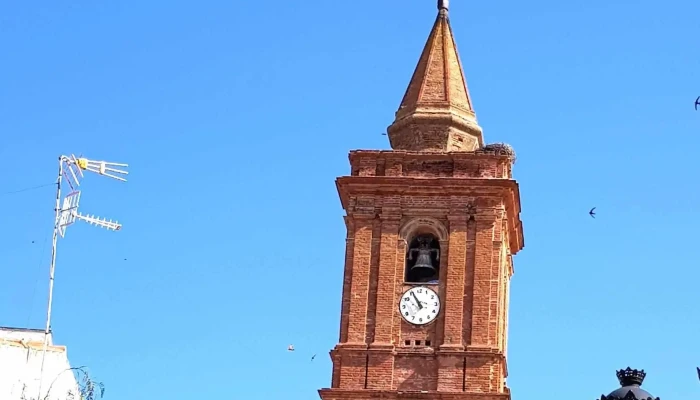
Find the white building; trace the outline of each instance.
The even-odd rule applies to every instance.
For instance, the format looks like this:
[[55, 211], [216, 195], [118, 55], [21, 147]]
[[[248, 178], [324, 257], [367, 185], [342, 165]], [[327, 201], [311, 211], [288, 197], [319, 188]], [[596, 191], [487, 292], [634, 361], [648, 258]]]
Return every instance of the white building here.
[[[44, 330], [0, 327], [0, 400], [36, 400], [38, 394], [44, 336]], [[80, 400], [76, 379], [68, 361], [66, 347], [54, 345], [50, 334], [48, 344], [41, 387], [41, 400]]]

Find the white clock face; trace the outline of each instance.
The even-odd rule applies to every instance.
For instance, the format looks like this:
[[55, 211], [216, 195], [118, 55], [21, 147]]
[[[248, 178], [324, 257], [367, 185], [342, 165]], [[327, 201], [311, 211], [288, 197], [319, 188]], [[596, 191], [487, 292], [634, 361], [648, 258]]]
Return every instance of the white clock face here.
[[425, 325], [435, 320], [440, 312], [440, 300], [436, 292], [429, 288], [425, 287], [413, 287], [405, 292], [399, 302], [399, 311], [403, 318], [408, 322], [415, 325]]

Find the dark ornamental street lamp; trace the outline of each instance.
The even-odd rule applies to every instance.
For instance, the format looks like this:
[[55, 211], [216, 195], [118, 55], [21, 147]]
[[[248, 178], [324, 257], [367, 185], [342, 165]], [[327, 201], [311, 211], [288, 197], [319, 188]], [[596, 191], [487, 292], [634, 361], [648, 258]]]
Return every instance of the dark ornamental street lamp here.
[[615, 371], [621, 387], [613, 391], [608, 395], [602, 395], [600, 400], [661, 400], [640, 388], [646, 375], [646, 373], [642, 370], [632, 369], [628, 367], [626, 369]]

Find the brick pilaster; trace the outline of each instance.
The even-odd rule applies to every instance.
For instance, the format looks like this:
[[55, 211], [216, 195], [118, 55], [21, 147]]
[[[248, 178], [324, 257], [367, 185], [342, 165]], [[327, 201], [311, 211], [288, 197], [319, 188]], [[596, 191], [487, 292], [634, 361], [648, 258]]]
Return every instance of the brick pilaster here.
[[367, 350], [357, 346], [359, 348], [340, 348], [336, 350], [340, 364], [340, 370], [338, 374], [338, 387], [342, 389], [365, 389], [367, 366]]
[[480, 214], [475, 215], [476, 225], [476, 232], [474, 279], [472, 302], [471, 346], [480, 347], [487, 347], [492, 344], [490, 341], [490, 332], [491, 327], [490, 320], [491, 291], [492, 285], [491, 281], [493, 269], [493, 234], [496, 218], [495, 214], [489, 213]]
[[465, 386], [466, 391], [470, 392], [485, 393], [503, 393], [505, 389], [504, 382], [503, 365], [505, 361], [502, 354], [490, 353], [467, 353], [466, 361]]
[[395, 358], [393, 352], [393, 345], [389, 345], [382, 348], [378, 346], [371, 346], [367, 354], [367, 389], [376, 389], [389, 390], [392, 388], [393, 380], [393, 374]]
[[340, 328], [339, 343], [344, 343], [348, 341], [348, 328], [350, 308], [350, 294], [352, 279], [353, 264], [354, 244], [354, 228], [353, 219], [346, 215], [344, 218], [347, 230], [346, 239], [345, 264], [342, 289], [343, 291], [343, 296], [341, 304], [341, 313]]
[[453, 215], [448, 217], [449, 221], [449, 251], [447, 269], [447, 276], [445, 284], [445, 295], [443, 301], [444, 312], [443, 310], [444, 330], [443, 343], [441, 347], [458, 348], [463, 347], [462, 332], [463, 307], [464, 297], [463, 293], [464, 283], [464, 277], [466, 265], [467, 215]]
[[376, 311], [374, 332], [373, 336], [374, 340], [368, 353], [367, 380], [367, 387], [373, 389], [391, 389], [393, 380], [394, 358], [393, 352], [394, 346], [392, 342], [393, 324], [393, 315], [396, 311], [396, 294], [397, 278], [402, 279], [403, 271], [398, 272], [397, 253], [397, 242], [400, 220], [400, 213], [381, 213], [381, 229], [379, 249], [379, 269], [377, 279]]
[[[403, 284], [406, 265], [406, 254], [408, 250], [408, 244], [405, 238], [398, 238], [396, 242], [396, 280], [394, 291], [394, 298], [399, 299], [402, 293]], [[391, 340], [396, 344], [400, 341], [402, 318], [399, 312], [392, 312], [392, 325], [393, 327]]]
[[350, 290], [347, 294], [349, 298], [348, 329], [347, 338], [347, 343], [366, 343], [366, 338], [367, 312], [368, 304], [372, 240], [373, 222], [372, 217], [362, 215], [354, 216], [353, 263]]
[[500, 350], [502, 349], [500, 337], [502, 321], [502, 315], [501, 308], [503, 296], [503, 229], [503, 220], [497, 211], [495, 218], [493, 228], [492, 250], [489, 297], [489, 336], [488, 341], [489, 345]]
[[467, 223], [467, 259], [464, 277], [464, 294], [463, 315], [462, 336], [466, 346], [471, 344], [472, 319], [473, 303], [474, 272], [475, 270], [475, 257], [476, 235], [476, 221], [472, 218], [470, 218]]
[[394, 216], [382, 216], [381, 231], [380, 254], [380, 266], [378, 274], [377, 308], [374, 338], [374, 343], [382, 345], [389, 345], [392, 341], [393, 324], [392, 317], [396, 310], [396, 290], [397, 280], [402, 279], [403, 271], [398, 271], [397, 252], [397, 240], [400, 220], [398, 215]]
[[442, 350], [437, 353], [438, 365], [438, 377], [437, 390], [443, 392], [458, 392], [463, 390], [464, 374], [464, 351], [459, 351]]

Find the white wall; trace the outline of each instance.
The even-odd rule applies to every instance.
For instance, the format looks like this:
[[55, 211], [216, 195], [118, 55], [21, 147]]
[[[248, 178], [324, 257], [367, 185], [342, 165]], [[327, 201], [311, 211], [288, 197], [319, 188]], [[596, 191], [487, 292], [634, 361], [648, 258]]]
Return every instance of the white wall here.
[[[44, 333], [30, 330], [0, 328], [0, 400], [35, 400], [38, 394]], [[79, 400], [78, 389], [73, 372], [68, 370], [70, 367], [64, 346], [52, 346], [52, 338], [48, 338], [50, 345], [46, 354], [41, 394], [41, 400], [49, 393], [47, 400]], [[71, 392], [75, 394], [74, 399], [69, 396]]]

